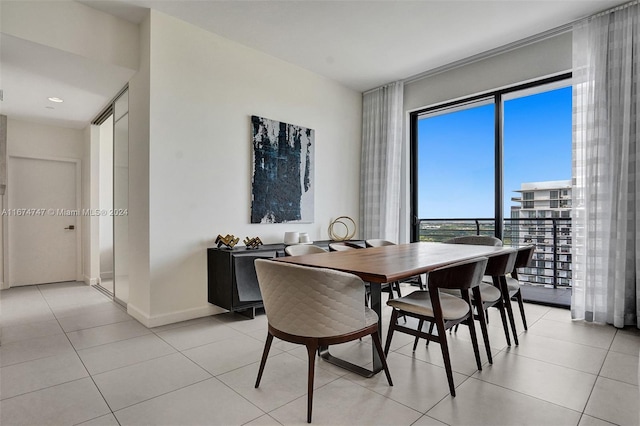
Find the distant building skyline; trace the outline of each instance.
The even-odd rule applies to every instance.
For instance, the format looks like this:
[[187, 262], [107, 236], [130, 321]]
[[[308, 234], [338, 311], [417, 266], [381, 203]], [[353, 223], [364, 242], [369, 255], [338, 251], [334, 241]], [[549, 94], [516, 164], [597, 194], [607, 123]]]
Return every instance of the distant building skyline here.
[[554, 181], [526, 182], [521, 184], [521, 188], [517, 192], [522, 195], [511, 199], [520, 205], [511, 207], [511, 218], [518, 220], [513, 220], [510, 228], [511, 240], [536, 245], [536, 250], [530, 267], [524, 269], [519, 276], [521, 281], [533, 284], [551, 285], [555, 284], [566, 286], [571, 285], [571, 195], [571, 180], [565, 180]]

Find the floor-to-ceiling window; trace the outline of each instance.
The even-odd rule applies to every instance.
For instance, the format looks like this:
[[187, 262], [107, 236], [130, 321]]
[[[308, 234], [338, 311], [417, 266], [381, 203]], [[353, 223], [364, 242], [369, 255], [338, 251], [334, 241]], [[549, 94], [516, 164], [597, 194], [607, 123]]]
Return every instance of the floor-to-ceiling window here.
[[424, 115], [418, 121], [417, 171], [419, 180], [417, 214], [419, 218], [474, 218], [479, 217], [492, 218], [494, 214], [494, 190], [495, 174], [494, 141], [494, 120], [495, 110], [493, 99], [489, 98], [437, 110]]
[[[570, 288], [571, 280], [570, 230], [571, 224], [571, 139], [572, 118], [570, 74], [555, 77], [417, 111], [411, 114], [412, 166], [412, 215], [414, 219], [412, 238], [416, 241], [443, 241], [454, 236], [466, 234], [496, 235], [507, 245], [520, 246], [534, 243], [537, 247], [533, 264], [526, 271], [526, 280], [538, 289], [544, 288], [563, 289]], [[560, 305], [568, 303], [569, 293], [559, 291], [557, 300], [548, 302]]]

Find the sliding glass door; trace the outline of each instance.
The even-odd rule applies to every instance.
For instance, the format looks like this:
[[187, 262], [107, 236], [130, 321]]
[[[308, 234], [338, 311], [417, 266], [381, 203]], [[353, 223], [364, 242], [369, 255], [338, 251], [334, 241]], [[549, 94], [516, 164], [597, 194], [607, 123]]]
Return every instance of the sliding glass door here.
[[411, 114], [412, 169], [411, 182], [413, 227], [412, 241], [443, 241], [454, 236], [473, 234], [497, 236], [506, 245], [518, 246], [536, 244], [533, 266], [528, 269], [527, 280], [535, 284], [557, 288], [571, 286], [571, 210], [572, 94], [570, 74], [556, 77], [418, 111]]

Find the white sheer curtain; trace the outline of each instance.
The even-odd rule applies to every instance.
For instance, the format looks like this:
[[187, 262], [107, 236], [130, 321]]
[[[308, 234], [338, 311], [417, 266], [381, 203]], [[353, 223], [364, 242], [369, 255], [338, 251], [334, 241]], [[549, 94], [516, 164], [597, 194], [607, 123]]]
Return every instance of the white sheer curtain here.
[[360, 207], [361, 238], [381, 238], [397, 242], [399, 234], [400, 186], [400, 172], [403, 132], [403, 82], [395, 82], [366, 93], [363, 97], [363, 119], [362, 142]]
[[637, 1], [578, 23], [573, 28], [574, 127], [573, 162], [574, 181], [573, 196], [573, 275], [572, 318], [612, 324], [617, 327], [633, 325], [639, 326], [640, 306], [640, 162], [638, 145], [640, 108], [640, 8]]

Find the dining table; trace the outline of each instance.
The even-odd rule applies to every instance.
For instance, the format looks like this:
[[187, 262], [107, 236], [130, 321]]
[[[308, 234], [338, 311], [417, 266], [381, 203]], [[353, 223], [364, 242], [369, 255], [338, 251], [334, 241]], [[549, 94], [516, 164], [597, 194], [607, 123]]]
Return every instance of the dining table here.
[[[410, 243], [341, 251], [282, 257], [273, 260], [298, 265], [331, 269], [351, 273], [370, 283], [370, 306], [378, 316], [379, 335], [382, 341], [382, 313], [381, 292], [382, 284], [395, 282], [417, 275], [428, 273], [435, 269], [458, 262], [481, 257], [489, 257], [515, 250], [511, 247], [425, 242]], [[372, 343], [372, 368], [368, 369], [332, 355], [327, 347], [320, 348], [319, 353], [322, 359], [365, 377], [370, 377], [382, 370], [382, 363]]]

